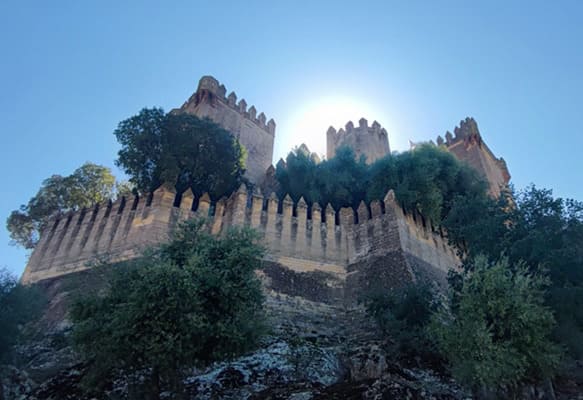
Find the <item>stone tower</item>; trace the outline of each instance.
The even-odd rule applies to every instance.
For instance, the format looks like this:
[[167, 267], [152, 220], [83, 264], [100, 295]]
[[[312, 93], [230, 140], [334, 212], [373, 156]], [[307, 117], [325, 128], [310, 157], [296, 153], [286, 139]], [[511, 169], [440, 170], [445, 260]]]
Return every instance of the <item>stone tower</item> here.
[[331, 126], [327, 132], [327, 159], [333, 158], [339, 147], [346, 145], [351, 147], [355, 152], [358, 159], [362, 155], [366, 156], [366, 162], [370, 164], [390, 153], [387, 131], [375, 120], [369, 128], [367, 119], [361, 118], [359, 121], [359, 126], [356, 128], [351, 120], [345, 125], [345, 129], [341, 129], [337, 131]]
[[247, 103], [243, 98], [237, 103], [237, 96], [233, 91], [227, 96], [225, 86], [219, 83], [214, 77], [205, 76], [200, 79], [197, 91], [178, 109], [172, 110], [173, 113], [189, 113], [201, 118], [209, 118], [236, 136], [247, 151], [246, 165], [247, 169], [246, 175], [251, 181], [256, 183], [261, 181], [267, 169], [271, 166], [272, 162], [276, 124], [272, 118], [266, 122], [266, 115], [262, 112], [258, 114], [254, 105], [247, 109]]
[[510, 175], [506, 164], [503, 158], [497, 158], [482, 139], [476, 121], [469, 117], [464, 120], [460, 121], [460, 125], [454, 129], [454, 136], [448, 131], [445, 135], [445, 141], [440, 135], [437, 139], [437, 144], [443, 146], [460, 160], [465, 162], [478, 171], [487, 181], [489, 185], [489, 192], [492, 196], [497, 197], [503, 188], [507, 187], [510, 179]]

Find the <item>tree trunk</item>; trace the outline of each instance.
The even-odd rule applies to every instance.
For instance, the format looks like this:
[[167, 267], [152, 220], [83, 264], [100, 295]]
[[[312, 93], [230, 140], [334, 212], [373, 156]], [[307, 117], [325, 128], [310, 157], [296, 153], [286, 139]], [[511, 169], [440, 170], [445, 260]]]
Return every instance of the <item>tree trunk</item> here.
[[150, 377], [150, 381], [148, 393], [148, 399], [151, 400], [159, 400], [160, 398], [160, 376], [159, 371], [157, 367], [153, 367], [152, 372]]
[[185, 400], [185, 392], [182, 378], [182, 374], [179, 372], [181, 368], [176, 367], [170, 378], [171, 387], [174, 394], [174, 399], [179, 400]]
[[545, 398], [549, 399], [550, 400], [556, 400], [556, 396], [554, 390], [553, 384], [551, 379], [547, 378], [544, 382], [543, 386], [545, 394]]

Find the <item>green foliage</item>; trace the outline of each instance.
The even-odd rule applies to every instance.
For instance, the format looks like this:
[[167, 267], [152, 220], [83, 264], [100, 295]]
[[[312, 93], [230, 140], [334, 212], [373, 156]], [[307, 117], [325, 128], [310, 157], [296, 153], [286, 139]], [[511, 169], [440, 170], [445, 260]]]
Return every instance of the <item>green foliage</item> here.
[[366, 171], [367, 167], [363, 160], [356, 161], [354, 151], [348, 147], [338, 149], [334, 158], [318, 163], [302, 148], [297, 148], [288, 154], [285, 164], [281, 163], [276, 166], [276, 177], [280, 185], [279, 197], [283, 198], [286, 194], [290, 195], [294, 201], [298, 201], [302, 195], [308, 204], [318, 203], [324, 207], [329, 203], [336, 209], [349, 206], [356, 207], [365, 196]]
[[128, 181], [119, 181], [115, 183], [115, 190], [117, 198], [126, 197], [131, 196], [136, 194], [140, 194], [135, 185], [135, 184], [132, 183]]
[[321, 205], [329, 203], [337, 210], [342, 207], [351, 207], [356, 208], [366, 195], [367, 167], [363, 156], [357, 161], [353, 150], [347, 147], [337, 149], [335, 157], [320, 164], [317, 173], [318, 180], [317, 184], [321, 191]]
[[116, 373], [122, 373], [129, 377], [140, 371], [151, 370], [153, 386], [161, 377], [164, 382], [179, 382], [180, 370], [185, 367], [202, 365], [239, 354], [254, 346], [262, 330], [262, 291], [254, 270], [259, 269], [262, 250], [257, 244], [255, 232], [245, 229], [232, 230], [219, 239], [204, 232], [201, 221], [189, 221], [182, 225], [171, 242], [137, 260], [115, 267], [108, 286], [104, 292], [90, 295], [75, 302], [70, 312], [74, 325], [74, 340], [82, 355], [90, 361], [90, 374], [88, 383], [93, 386]]
[[244, 162], [246, 155], [245, 150], [230, 133], [208, 119], [201, 119], [188, 114], [165, 114], [161, 108], [145, 109], [138, 114], [120, 122], [114, 133], [121, 146], [116, 162], [130, 177], [130, 181], [135, 184], [138, 191], [145, 192], [153, 191], [163, 183], [174, 184], [179, 193], [190, 187], [197, 196], [207, 192], [214, 198], [219, 198], [232, 192], [240, 185], [245, 167]]
[[486, 254], [491, 258], [495, 258], [506, 251], [508, 246], [509, 234], [508, 223], [512, 206], [509, 195], [505, 193], [497, 199], [486, 196], [468, 196], [458, 195], [453, 200], [451, 209], [443, 221], [443, 225], [446, 230], [449, 242], [459, 250], [459, 255], [470, 259], [479, 254]]
[[485, 256], [478, 256], [472, 262], [471, 268], [462, 275], [458, 295], [448, 309], [443, 309], [435, 315], [429, 329], [444, 357], [449, 361], [453, 375], [462, 383], [475, 390], [486, 388], [490, 389], [515, 387], [528, 380], [546, 378], [552, 375], [558, 365], [559, 355], [558, 347], [549, 339], [554, 325], [553, 313], [544, 305], [544, 288], [548, 283], [546, 279], [532, 273], [522, 264], [511, 266], [505, 257], [490, 265]]
[[501, 253], [507, 256], [511, 265], [524, 261], [534, 271], [544, 271], [548, 273], [551, 283], [546, 295], [547, 304], [554, 310], [558, 325], [555, 334], [556, 341], [568, 345], [572, 357], [583, 357], [583, 348], [580, 344], [583, 337], [583, 302], [580, 295], [583, 291], [583, 204], [572, 200], [553, 197], [551, 191], [530, 186], [525, 190], [511, 195], [506, 195], [497, 200], [467, 197], [457, 197], [450, 213], [444, 222], [450, 241], [457, 246], [470, 261], [475, 254], [483, 254], [491, 261], [497, 259]]
[[368, 200], [383, 199], [388, 189], [393, 189], [398, 200], [407, 210], [415, 210], [437, 225], [447, 216], [454, 200], [458, 196], [473, 196], [481, 198], [486, 197], [486, 186], [474, 170], [458, 161], [452, 154], [438, 147], [431, 145], [421, 145], [410, 151], [380, 159], [370, 167], [370, 173], [367, 196]]
[[109, 168], [87, 162], [77, 169], [70, 175], [65, 177], [58, 175], [54, 175], [44, 181], [36, 195], [30, 199], [26, 205], [22, 205], [19, 210], [13, 210], [6, 222], [7, 229], [13, 242], [31, 250], [36, 244], [51, 215], [90, 206], [96, 203], [107, 200], [113, 196], [114, 192], [115, 179]]
[[427, 336], [426, 329], [434, 312], [438, 309], [438, 300], [433, 288], [423, 282], [409, 285], [391, 292], [375, 292], [365, 298], [364, 302], [368, 314], [373, 317], [383, 332], [394, 340], [397, 352], [408, 357], [412, 355], [425, 355], [433, 352], [432, 343]]
[[22, 325], [33, 320], [40, 314], [44, 303], [43, 297], [35, 287], [28, 286], [24, 286], [18, 283], [17, 279], [5, 269], [0, 269], [0, 361], [8, 361], [12, 347], [17, 342], [20, 337]]
[[336, 209], [343, 207], [357, 207], [361, 201], [382, 200], [389, 189], [393, 189], [398, 200], [407, 210], [416, 210], [437, 225], [448, 215], [456, 198], [462, 196], [470, 196], [481, 199], [486, 198], [486, 185], [472, 169], [459, 162], [453, 155], [435, 146], [423, 145], [411, 151], [387, 156], [370, 165], [365, 164], [364, 157], [356, 161], [354, 151], [347, 147], [338, 149], [334, 158], [317, 164], [302, 148], [296, 149], [287, 156], [286, 163], [277, 164], [276, 176], [280, 185], [280, 198], [288, 193], [296, 202], [302, 195], [309, 205], [317, 201], [322, 207], [329, 203]]
[[321, 201], [320, 195], [320, 191], [316, 189], [317, 168], [318, 164], [304, 148], [300, 147], [290, 152], [286, 158], [285, 164], [281, 162], [276, 165], [276, 177], [280, 186], [280, 191], [277, 195], [281, 198], [287, 194], [291, 196], [293, 200], [297, 202], [302, 195], [309, 204]]

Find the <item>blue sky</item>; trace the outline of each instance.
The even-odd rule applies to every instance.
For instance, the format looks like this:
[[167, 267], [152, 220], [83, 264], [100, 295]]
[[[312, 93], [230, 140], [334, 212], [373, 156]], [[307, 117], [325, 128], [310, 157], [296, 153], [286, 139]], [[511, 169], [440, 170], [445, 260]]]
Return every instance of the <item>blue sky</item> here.
[[[583, 1], [393, 2], [294, 1], [172, 2], [78, 2], [74, 1], [34, 2], [4, 0], [0, 5], [0, 169], [3, 173], [0, 218], [3, 222], [10, 212], [35, 194], [43, 180], [53, 174], [69, 174], [87, 160], [114, 168], [118, 147], [112, 133], [118, 123], [146, 106], [177, 107], [192, 94], [201, 75], [211, 74], [277, 122], [275, 160], [303, 141], [322, 154], [326, 131], [309, 118], [335, 107], [339, 99], [349, 99], [357, 111], [339, 110], [328, 124], [339, 127], [350, 119], [376, 119], [388, 130], [392, 150], [406, 150], [408, 141], [429, 140], [454, 128], [466, 115], [475, 117], [485, 140], [494, 152], [505, 159], [518, 189], [532, 183], [554, 190], [555, 195], [583, 200], [582, 170], [583, 130]], [[0, 232], [0, 265], [20, 275], [26, 262], [26, 252], [8, 244], [8, 234], [3, 228]]]

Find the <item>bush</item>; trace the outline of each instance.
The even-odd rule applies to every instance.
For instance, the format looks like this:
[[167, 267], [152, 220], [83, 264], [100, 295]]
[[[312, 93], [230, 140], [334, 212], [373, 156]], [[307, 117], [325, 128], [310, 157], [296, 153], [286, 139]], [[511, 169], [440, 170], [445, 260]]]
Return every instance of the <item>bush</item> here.
[[9, 362], [12, 354], [12, 347], [17, 343], [21, 336], [22, 326], [40, 315], [44, 301], [43, 297], [36, 287], [30, 286], [24, 286], [18, 283], [17, 279], [5, 269], [0, 269], [0, 362]]
[[204, 232], [204, 225], [199, 221], [183, 223], [173, 240], [140, 259], [115, 268], [107, 288], [99, 295], [90, 295], [75, 302], [71, 311], [74, 328], [73, 337], [79, 351], [89, 362], [89, 374], [84, 383], [94, 386], [99, 382], [104, 382], [115, 374], [124, 374], [128, 379], [147, 372], [150, 376], [150, 391], [155, 397], [160, 391], [160, 385], [169, 384], [177, 394], [181, 391], [181, 370], [186, 367], [206, 365], [211, 362], [238, 355], [254, 346], [262, 331], [262, 290], [254, 271], [260, 267], [261, 248], [257, 246], [255, 232], [245, 229], [232, 230], [221, 238], [216, 238]]
[[478, 256], [458, 283], [459, 291], [448, 309], [443, 309], [434, 315], [429, 330], [443, 356], [448, 360], [455, 378], [476, 392], [485, 389], [515, 388], [526, 382], [548, 378], [554, 373], [559, 361], [559, 349], [549, 338], [554, 325], [552, 312], [544, 304], [546, 279], [530, 273], [524, 265], [520, 264], [511, 269], [507, 259], [503, 258], [491, 265], [484, 257]]
[[435, 291], [428, 284], [412, 284], [392, 292], [377, 292], [367, 297], [364, 301], [368, 314], [373, 317], [383, 332], [393, 339], [396, 345], [394, 350], [404, 356], [429, 355], [433, 354], [433, 346], [426, 333], [426, 329], [431, 319], [432, 314], [438, 309], [438, 301]]

